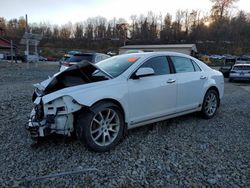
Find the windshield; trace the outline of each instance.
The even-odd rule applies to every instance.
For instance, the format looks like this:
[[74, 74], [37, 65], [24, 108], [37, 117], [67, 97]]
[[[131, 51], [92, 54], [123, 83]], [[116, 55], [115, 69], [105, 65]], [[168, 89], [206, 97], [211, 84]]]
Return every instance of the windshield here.
[[93, 56], [94, 55], [88, 54], [83, 54], [79, 55], [81, 54], [77, 54], [75, 55], [74, 55], [66, 60], [66, 62], [79, 62], [83, 60], [88, 60], [86, 61], [92, 62]]
[[113, 77], [116, 77], [120, 75], [125, 71], [134, 63], [139, 59], [138, 55], [122, 55], [120, 56], [115, 56], [111, 58], [107, 59], [97, 63], [96, 66], [97, 66], [104, 71]]

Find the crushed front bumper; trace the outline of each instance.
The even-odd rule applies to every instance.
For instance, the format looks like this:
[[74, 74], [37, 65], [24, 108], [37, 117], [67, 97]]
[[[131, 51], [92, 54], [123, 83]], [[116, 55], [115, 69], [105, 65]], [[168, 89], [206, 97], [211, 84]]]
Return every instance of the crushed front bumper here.
[[46, 115], [42, 120], [38, 120], [36, 117], [35, 111], [33, 110], [32, 109], [31, 115], [27, 128], [29, 131], [32, 139], [36, 139], [39, 137], [43, 137], [51, 134], [54, 133], [70, 136], [73, 131], [73, 114], [61, 115], [56, 115], [58, 116], [52, 115]]
[[37, 97], [34, 102], [34, 107], [31, 112], [27, 128], [29, 131], [32, 139], [35, 139], [49, 135], [53, 133], [60, 134], [68, 136], [70, 136], [74, 129], [73, 123], [74, 119], [73, 113], [81, 108], [80, 104], [72, 103], [72, 98], [68, 96], [64, 96], [64, 97], [59, 98], [46, 104], [43, 104], [42, 97]]

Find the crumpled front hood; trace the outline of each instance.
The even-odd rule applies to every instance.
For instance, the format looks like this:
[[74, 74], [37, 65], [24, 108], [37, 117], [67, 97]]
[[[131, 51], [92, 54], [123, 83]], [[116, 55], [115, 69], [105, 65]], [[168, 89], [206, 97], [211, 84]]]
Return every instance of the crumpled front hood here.
[[46, 80], [40, 83], [35, 85], [38, 89], [43, 90], [45, 95], [65, 88], [70, 87], [97, 82], [98, 82], [111, 79], [112, 77], [96, 66], [88, 62], [83, 62], [70, 67], [64, 71], [55, 74], [53, 77]]
[[40, 90], [44, 91], [47, 86], [49, 85], [53, 78], [54, 77], [51, 77], [45, 80], [40, 83], [33, 84], [34, 87], [39, 89]]
[[79, 96], [79, 94], [83, 93], [87, 93], [94, 88], [98, 88], [100, 89], [101, 87], [104, 88], [114, 84], [113, 80], [105, 80], [107, 81], [102, 81], [93, 83], [85, 84], [71, 87], [65, 88], [43, 96], [43, 102], [46, 103], [51, 101], [57, 98], [68, 95], [68, 96], [72, 96], [74, 98], [75, 98], [74, 96]]
[[66, 95], [66, 93], [73, 92], [75, 90], [92, 87], [104, 81], [110, 80], [111, 76], [104, 72], [93, 64], [86, 62], [81, 62], [83, 63], [72, 66], [64, 71], [57, 73], [52, 77], [47, 79], [40, 83], [36, 84], [34, 84], [35, 90], [35, 94], [33, 97], [33, 101], [38, 96], [45, 96], [56, 93], [55, 95]]

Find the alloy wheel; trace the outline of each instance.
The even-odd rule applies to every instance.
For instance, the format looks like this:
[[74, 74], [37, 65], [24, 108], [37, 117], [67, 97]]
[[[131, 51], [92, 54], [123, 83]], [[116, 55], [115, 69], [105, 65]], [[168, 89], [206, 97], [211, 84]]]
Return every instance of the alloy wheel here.
[[215, 93], [214, 92], [210, 92], [207, 96], [205, 100], [205, 108], [204, 108], [206, 113], [208, 114], [206, 115], [212, 116], [214, 116], [212, 115], [216, 112], [217, 106], [217, 97]]
[[115, 110], [108, 108], [98, 112], [93, 118], [90, 127], [90, 131], [91, 137], [95, 143], [96, 144], [100, 146], [106, 146], [111, 144], [116, 138], [119, 132], [120, 126], [120, 120], [118, 115]]

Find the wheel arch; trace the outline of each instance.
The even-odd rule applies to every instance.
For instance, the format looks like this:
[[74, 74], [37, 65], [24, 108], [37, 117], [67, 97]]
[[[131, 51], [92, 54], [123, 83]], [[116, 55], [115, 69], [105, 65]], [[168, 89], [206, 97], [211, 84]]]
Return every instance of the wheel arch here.
[[214, 86], [211, 86], [207, 89], [203, 98], [204, 99], [206, 95], [206, 93], [210, 90], [215, 90], [217, 92], [218, 96], [219, 103], [218, 104], [218, 108], [220, 105], [220, 94], [219, 90], [216, 86], [212, 85]]
[[94, 106], [99, 103], [108, 103], [106, 102], [112, 103], [119, 107], [119, 109], [120, 109], [125, 121], [126, 121], [126, 114], [124, 109], [121, 103], [118, 101], [114, 99], [110, 98], [105, 98], [100, 100], [99, 100], [93, 103], [90, 107], [90, 108]]
[[[95, 151], [101, 152], [106, 151], [108, 151], [114, 147], [127, 133], [127, 126], [125, 120], [125, 113], [121, 103], [116, 100], [107, 98], [103, 99], [102, 99], [95, 102], [90, 106], [85, 106], [83, 105], [81, 109], [74, 114], [76, 119], [75, 118], [74, 125], [74, 135], [86, 146]], [[95, 116], [99, 111], [104, 109], [107, 108], [113, 108], [114, 111], [119, 114], [119, 120], [122, 125], [119, 129], [115, 138], [107, 147], [106, 146], [106, 145], [101, 146], [97, 144], [97, 143], [93, 141], [94, 139], [91, 135], [90, 127]], [[101, 148], [103, 147], [107, 148]]]
[[117, 106], [121, 112], [124, 118], [124, 122], [127, 127], [127, 120], [128, 114], [127, 116], [126, 111], [122, 104], [117, 100], [112, 98], [102, 98], [104, 99], [100, 99], [94, 102], [89, 105], [79, 104], [83, 107], [79, 110], [74, 112], [75, 119], [76, 121], [77, 117], [80, 113], [84, 113], [92, 111], [91, 110], [91, 108], [93, 108], [96, 104], [101, 103], [111, 103]]

